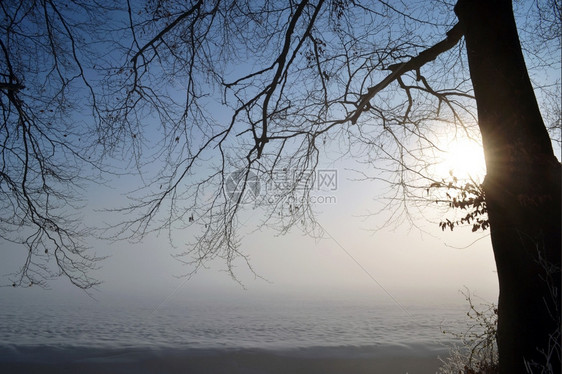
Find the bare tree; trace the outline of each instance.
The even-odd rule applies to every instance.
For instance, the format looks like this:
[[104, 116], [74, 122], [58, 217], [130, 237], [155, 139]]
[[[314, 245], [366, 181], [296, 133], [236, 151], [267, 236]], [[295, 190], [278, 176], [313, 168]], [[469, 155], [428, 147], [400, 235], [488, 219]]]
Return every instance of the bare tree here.
[[[225, 0], [200, 1], [149, 0], [143, 3], [128, 1], [111, 28], [107, 53], [80, 30], [95, 9], [111, 9], [107, 4], [74, 4], [82, 14], [72, 23], [54, 2], [44, 0], [26, 8], [15, 3], [1, 6], [7, 20], [1, 88], [5, 130], [20, 131], [20, 146], [6, 141], [2, 151], [19, 164], [0, 184], [15, 212], [4, 227], [13, 226], [22, 216], [40, 235], [27, 240], [31, 260], [37, 256], [37, 240], [50, 237], [47, 222], [64, 222], [52, 219], [54, 201], [64, 202], [67, 184], [59, 183], [57, 191], [35, 188], [37, 195], [30, 195], [26, 183], [70, 171], [43, 167], [41, 160], [87, 160], [76, 151], [75, 126], [70, 119], [52, 129], [42, 122], [27, 120], [18, 106], [37, 116], [43, 110], [35, 100], [43, 97], [41, 86], [56, 87], [42, 103], [60, 102], [57, 119], [72, 113], [67, 93], [79, 80], [93, 110], [91, 124], [98, 155], [129, 155], [147, 182], [131, 195], [131, 204], [117, 210], [128, 218], [112, 229], [114, 237], [140, 240], [152, 231], [198, 228], [199, 234], [184, 252], [184, 260], [198, 266], [213, 258], [222, 258], [231, 272], [234, 260], [245, 257], [238, 240], [239, 218], [247, 208], [260, 210], [264, 224], [283, 232], [297, 226], [312, 234], [321, 235], [310, 199], [322, 154], [335, 151], [369, 166], [359, 168], [366, 178], [383, 179], [392, 185], [391, 207], [401, 215], [415, 195], [442, 182], [442, 176], [431, 175], [432, 158], [427, 155], [439, 151], [436, 142], [442, 129], [475, 138], [482, 134], [488, 172], [483, 188], [500, 279], [498, 342], [502, 372], [523, 372], [524, 360], [535, 360], [537, 347], [542, 346], [553, 324], [547, 321], [543, 298], [551, 291], [541, 279], [536, 247], [540, 243], [540, 257], [557, 269], [551, 275], [560, 279], [560, 164], [554, 156], [546, 127], [560, 136], [559, 80], [547, 84], [541, 74], [560, 71], [560, 3], [555, 0], [516, 2], [526, 16], [521, 48], [510, 0], [474, 0], [418, 2], [373, 2], [330, 0], [275, 1]], [[35, 24], [43, 33], [40, 54], [48, 59], [48, 70], [22, 71], [32, 47], [19, 51], [12, 40], [33, 43], [37, 38], [32, 31], [13, 32], [24, 24]], [[41, 123], [47, 146], [39, 141], [31, 154], [37, 165], [33, 166], [10, 150], [25, 149], [28, 129]], [[88, 52], [92, 50], [99, 71], [106, 74], [94, 88], [82, 66]], [[553, 110], [544, 126], [521, 52], [523, 46], [541, 103]], [[83, 252], [63, 243], [58, 253], [72, 253], [89, 263]], [[42, 82], [24, 102], [25, 81]], [[259, 186], [274, 186], [275, 194], [258, 193]], [[50, 144], [56, 152], [36, 154]], [[22, 273], [25, 280], [31, 268], [27, 264]], [[56, 181], [76, 180], [74, 174]], [[14, 228], [3, 236], [13, 239]], [[66, 237], [77, 238], [75, 229]], [[532, 331], [516, 326], [534, 326]], [[526, 296], [518, 299], [518, 289]]]
[[47, 280], [64, 274], [74, 285], [86, 289], [99, 283], [90, 277], [89, 272], [99, 258], [87, 252], [84, 238], [88, 233], [79, 216], [81, 189], [81, 183], [86, 180], [85, 167], [96, 167], [95, 155], [89, 151], [91, 140], [88, 135], [92, 114], [97, 115], [95, 95], [88, 69], [93, 58], [90, 34], [110, 4], [93, 2], [19, 1], [7, 0], [0, 4], [1, 29], [0, 50], [0, 109], [1, 113], [0, 132], [0, 238], [25, 248], [26, 254], [22, 268], [11, 277], [11, 286], [46, 285]]
[[[454, 10], [448, 2], [412, 3], [400, 7], [384, 2], [303, 1], [299, 2], [199, 1], [186, 4], [151, 2], [144, 18], [135, 16], [139, 10], [129, 6], [131, 40], [128, 59], [119, 69], [125, 76], [112, 86], [120, 96], [110, 108], [112, 129], [135, 129], [128, 137], [137, 139], [138, 119], [142, 113], [158, 114], [153, 120], [163, 125], [165, 158], [168, 162], [139, 198], [122, 212], [141, 214], [121, 225], [117, 236], [143, 237], [149, 231], [170, 228], [176, 224], [201, 225], [201, 233], [184, 254], [197, 265], [217, 256], [225, 259], [229, 269], [240, 252], [236, 235], [244, 195], [252, 192], [251, 180], [274, 181], [282, 174], [288, 182], [273, 201], [256, 199], [254, 206], [265, 207], [264, 223], [284, 232], [295, 224], [314, 232], [314, 214], [308, 200], [310, 189], [297, 189], [311, 182], [322, 151], [336, 145], [345, 156], [377, 162], [395, 188], [394, 201], [407, 202], [414, 189], [438, 183], [428, 172], [428, 160], [424, 153], [435, 148], [435, 130], [439, 121], [469, 134], [476, 122], [483, 137], [488, 173], [483, 188], [500, 282], [498, 341], [501, 372], [523, 372], [525, 362], [535, 361], [557, 327], [548, 310], [558, 310], [559, 292], [553, 299], [538, 260], [542, 258], [558, 269], [548, 276], [560, 281], [560, 170], [527, 73], [510, 1], [459, 1]], [[541, 50], [524, 45], [537, 67], [560, 68], [559, 45], [551, 35], [543, 34]], [[535, 3], [538, 25], [556, 30], [559, 24], [559, 2]], [[208, 110], [221, 105], [231, 110], [221, 121]], [[236, 168], [236, 195], [229, 194], [229, 179]], [[545, 365], [560, 368], [560, 357]], [[458, 43], [464, 35], [467, 46]], [[549, 92], [548, 84], [538, 87]]]
[[[157, 153], [157, 159], [167, 161], [153, 181], [124, 212], [142, 214], [122, 223], [119, 234], [141, 237], [151, 230], [167, 229], [173, 224], [201, 225], [202, 231], [186, 254], [195, 256], [196, 261], [219, 255], [229, 260], [237, 253], [236, 220], [246, 193], [253, 193], [246, 183], [254, 174], [263, 185], [275, 184], [280, 179], [288, 182], [274, 195], [258, 195], [251, 206], [265, 208], [264, 223], [283, 232], [295, 225], [312, 232], [316, 229], [312, 207], [308, 204], [310, 189], [300, 187], [313, 185], [320, 154], [336, 146], [342, 154], [367, 161], [386, 159], [392, 172], [384, 178], [394, 179], [401, 194], [408, 196], [411, 185], [426, 186], [434, 180], [424, 171], [432, 161], [423, 157], [422, 151], [434, 147], [433, 122], [447, 123], [463, 132], [473, 131], [465, 119], [474, 119], [471, 90], [468, 78], [454, 71], [450, 80], [443, 78], [444, 59], [429, 74], [436, 78], [431, 82], [419, 69], [455, 45], [462, 36], [459, 27], [451, 27], [452, 20], [424, 21], [383, 3], [367, 6], [342, 2], [306, 2], [299, 3], [220, 1], [209, 3], [197, 2], [187, 5], [155, 2], [139, 20], [137, 8], [130, 8], [130, 36], [129, 55], [124, 65], [115, 67], [122, 77], [106, 82], [117, 97], [107, 109], [111, 133], [122, 131], [125, 139], [130, 140], [136, 156], [142, 154], [143, 132], [138, 126], [141, 113], [150, 113], [166, 141]], [[240, 193], [233, 199], [226, 181], [236, 172]], [[453, 65], [461, 64], [463, 57], [457, 54], [447, 56]], [[444, 40], [439, 40], [448, 27], [453, 28]], [[221, 116], [217, 118], [212, 112], [221, 107]], [[433, 39], [435, 46], [424, 42], [425, 37]], [[159, 214], [165, 219], [153, 220]], [[147, 158], [137, 157], [144, 164]], [[426, 9], [416, 9], [421, 15]], [[397, 89], [405, 93], [397, 96]]]
[[[390, 162], [399, 201], [408, 201], [410, 189], [432, 182], [422, 150], [434, 147], [432, 130], [440, 120], [465, 132], [476, 121], [482, 133], [489, 173], [483, 186], [500, 280], [498, 343], [502, 372], [523, 372], [525, 362], [535, 361], [557, 327], [548, 310], [556, 310], [561, 297], [550, 298], [550, 290], [543, 278], [537, 256], [543, 257], [557, 269], [552, 277], [560, 279], [560, 163], [556, 160], [527, 75], [509, 1], [458, 3], [455, 10], [460, 20], [424, 18], [424, 4], [407, 11], [382, 2], [365, 6], [358, 2], [304, 1], [292, 4], [217, 1], [212, 3], [196, 2], [184, 7], [161, 2], [154, 3], [149, 20], [134, 20], [135, 9], [129, 9], [133, 39], [129, 62], [119, 69], [129, 72], [119, 84], [123, 101], [111, 109], [121, 128], [128, 128], [147, 102], [178, 146], [166, 147], [170, 166], [155, 178], [162, 191], [152, 189], [127, 210], [143, 209], [140, 217], [123, 223], [121, 232], [143, 237], [149, 230], [165, 228], [178, 221], [202, 225], [203, 231], [186, 253], [197, 263], [217, 256], [225, 259], [230, 269], [234, 257], [240, 255], [236, 239], [237, 219], [245, 192], [251, 191], [250, 178], [257, 175], [260, 180], [276, 179], [276, 175], [291, 172], [285, 178], [291, 181], [270, 205], [264, 223], [284, 231], [296, 224], [314, 229], [314, 218], [307, 200], [309, 189], [297, 190], [297, 185], [308, 183], [325, 141], [338, 143], [345, 154]], [[231, 108], [230, 120], [218, 122], [206, 110], [220, 89], [221, 103]], [[238, 193], [235, 199], [227, 192], [230, 167], [242, 168], [237, 174]], [[207, 175], [194, 184], [195, 167], [208, 157], [214, 160]], [[181, 101], [169, 87], [158, 84], [182, 77], [185, 87]], [[162, 20], [165, 25], [154, 35], [142, 41], [138, 34]], [[468, 67], [463, 53], [446, 53], [459, 43], [462, 36], [466, 36]], [[163, 224], [150, 225], [163, 207], [167, 211]], [[539, 20], [544, 21], [544, 5], [537, 5]], [[203, 191], [214, 188], [207, 201], [202, 201]], [[446, 38], [437, 41], [434, 33], [444, 34]], [[559, 358], [547, 364], [560, 367]], [[474, 102], [478, 105], [478, 122], [475, 117]], [[541, 187], [528, 183], [542, 179]], [[429, 70], [426, 63], [439, 59]], [[187, 210], [183, 200], [193, 202]], [[157, 75], [149, 74], [156, 65]]]

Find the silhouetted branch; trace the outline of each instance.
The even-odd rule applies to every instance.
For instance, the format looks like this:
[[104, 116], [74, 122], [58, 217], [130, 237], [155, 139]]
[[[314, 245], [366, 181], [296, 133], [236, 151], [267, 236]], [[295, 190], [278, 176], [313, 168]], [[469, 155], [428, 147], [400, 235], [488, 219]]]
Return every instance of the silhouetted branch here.
[[376, 94], [387, 87], [391, 83], [396, 80], [406, 72], [414, 70], [418, 70], [427, 63], [436, 59], [441, 54], [454, 47], [459, 41], [463, 35], [461, 23], [457, 23], [452, 29], [447, 32], [447, 38], [438, 43], [430, 48], [423, 51], [415, 57], [406, 62], [391, 65], [387, 68], [393, 72], [376, 85], [369, 88], [365, 94], [361, 96], [361, 98], [357, 105], [357, 109], [350, 119], [352, 123], [356, 123], [358, 118], [364, 110], [370, 107], [369, 101], [374, 98]]

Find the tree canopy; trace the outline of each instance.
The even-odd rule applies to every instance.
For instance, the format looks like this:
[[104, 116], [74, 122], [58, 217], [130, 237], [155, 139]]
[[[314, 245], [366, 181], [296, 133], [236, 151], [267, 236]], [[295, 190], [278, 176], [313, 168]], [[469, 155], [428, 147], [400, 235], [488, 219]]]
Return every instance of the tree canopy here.
[[[319, 162], [328, 153], [357, 160], [361, 177], [386, 180], [392, 187], [390, 208], [400, 214], [429, 187], [442, 183], [444, 176], [431, 173], [443, 131], [478, 139], [475, 102], [462, 37], [452, 3], [444, 0], [399, 2], [372, 1], [196, 1], [150, 0], [139, 2], [45, 0], [29, 2], [3, 1], [0, 71], [1, 141], [0, 192], [1, 196], [0, 237], [25, 249], [28, 258], [12, 280], [14, 285], [37, 284], [62, 274], [79, 287], [88, 288], [98, 283], [87, 272], [99, 259], [89, 253], [86, 239], [92, 232], [80, 222], [81, 185], [132, 172], [143, 174], [146, 183], [130, 194], [130, 204], [116, 209], [126, 218], [106, 234], [112, 237], [138, 240], [153, 231], [198, 227], [199, 234], [186, 250], [186, 260], [198, 263], [220, 256], [229, 264], [244, 252], [237, 245], [238, 214], [248, 207], [263, 211], [263, 223], [283, 233], [294, 226], [319, 235], [309, 198]], [[560, 2], [553, 0], [515, 2], [524, 50], [543, 112], [554, 142], [560, 142]], [[280, 182], [273, 198], [254, 189], [256, 180], [263, 186]], [[115, 166], [127, 164], [127, 171]]]

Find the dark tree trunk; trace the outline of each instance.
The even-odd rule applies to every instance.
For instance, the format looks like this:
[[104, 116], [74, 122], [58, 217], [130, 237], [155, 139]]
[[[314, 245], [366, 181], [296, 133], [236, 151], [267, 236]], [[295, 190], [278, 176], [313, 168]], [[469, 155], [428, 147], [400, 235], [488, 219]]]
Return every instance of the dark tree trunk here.
[[500, 290], [498, 310], [498, 332], [497, 336], [501, 373], [509, 374], [526, 373], [526, 363], [536, 362], [544, 365], [548, 361], [555, 373], [560, 373], [560, 355], [546, 358], [551, 347], [559, 343], [560, 335], [552, 336], [560, 327], [560, 306], [561, 212], [561, 166], [556, 158], [538, 107], [523, 58], [510, 0], [458, 0], [455, 11], [464, 29], [470, 72], [477, 104], [479, 125], [482, 134], [487, 170], [484, 188], [491, 230], [491, 238], [498, 274]]

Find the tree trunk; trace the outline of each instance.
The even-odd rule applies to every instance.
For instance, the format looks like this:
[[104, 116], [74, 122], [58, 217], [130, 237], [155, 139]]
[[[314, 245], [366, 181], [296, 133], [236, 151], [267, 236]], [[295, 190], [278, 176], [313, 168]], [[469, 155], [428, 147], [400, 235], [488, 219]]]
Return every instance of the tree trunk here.
[[[523, 58], [510, 0], [458, 0], [455, 11], [464, 29], [470, 72], [477, 104], [479, 126], [481, 131], [487, 168], [484, 189], [490, 223], [492, 244], [499, 278], [498, 327], [497, 338], [501, 373], [509, 374], [526, 373], [531, 364], [550, 365], [554, 373], [560, 373], [559, 339], [560, 325], [560, 310], [561, 208], [561, 166], [554, 154], [551, 142], [538, 107]], [[559, 345], [556, 353], [548, 357], [555, 345]]]

